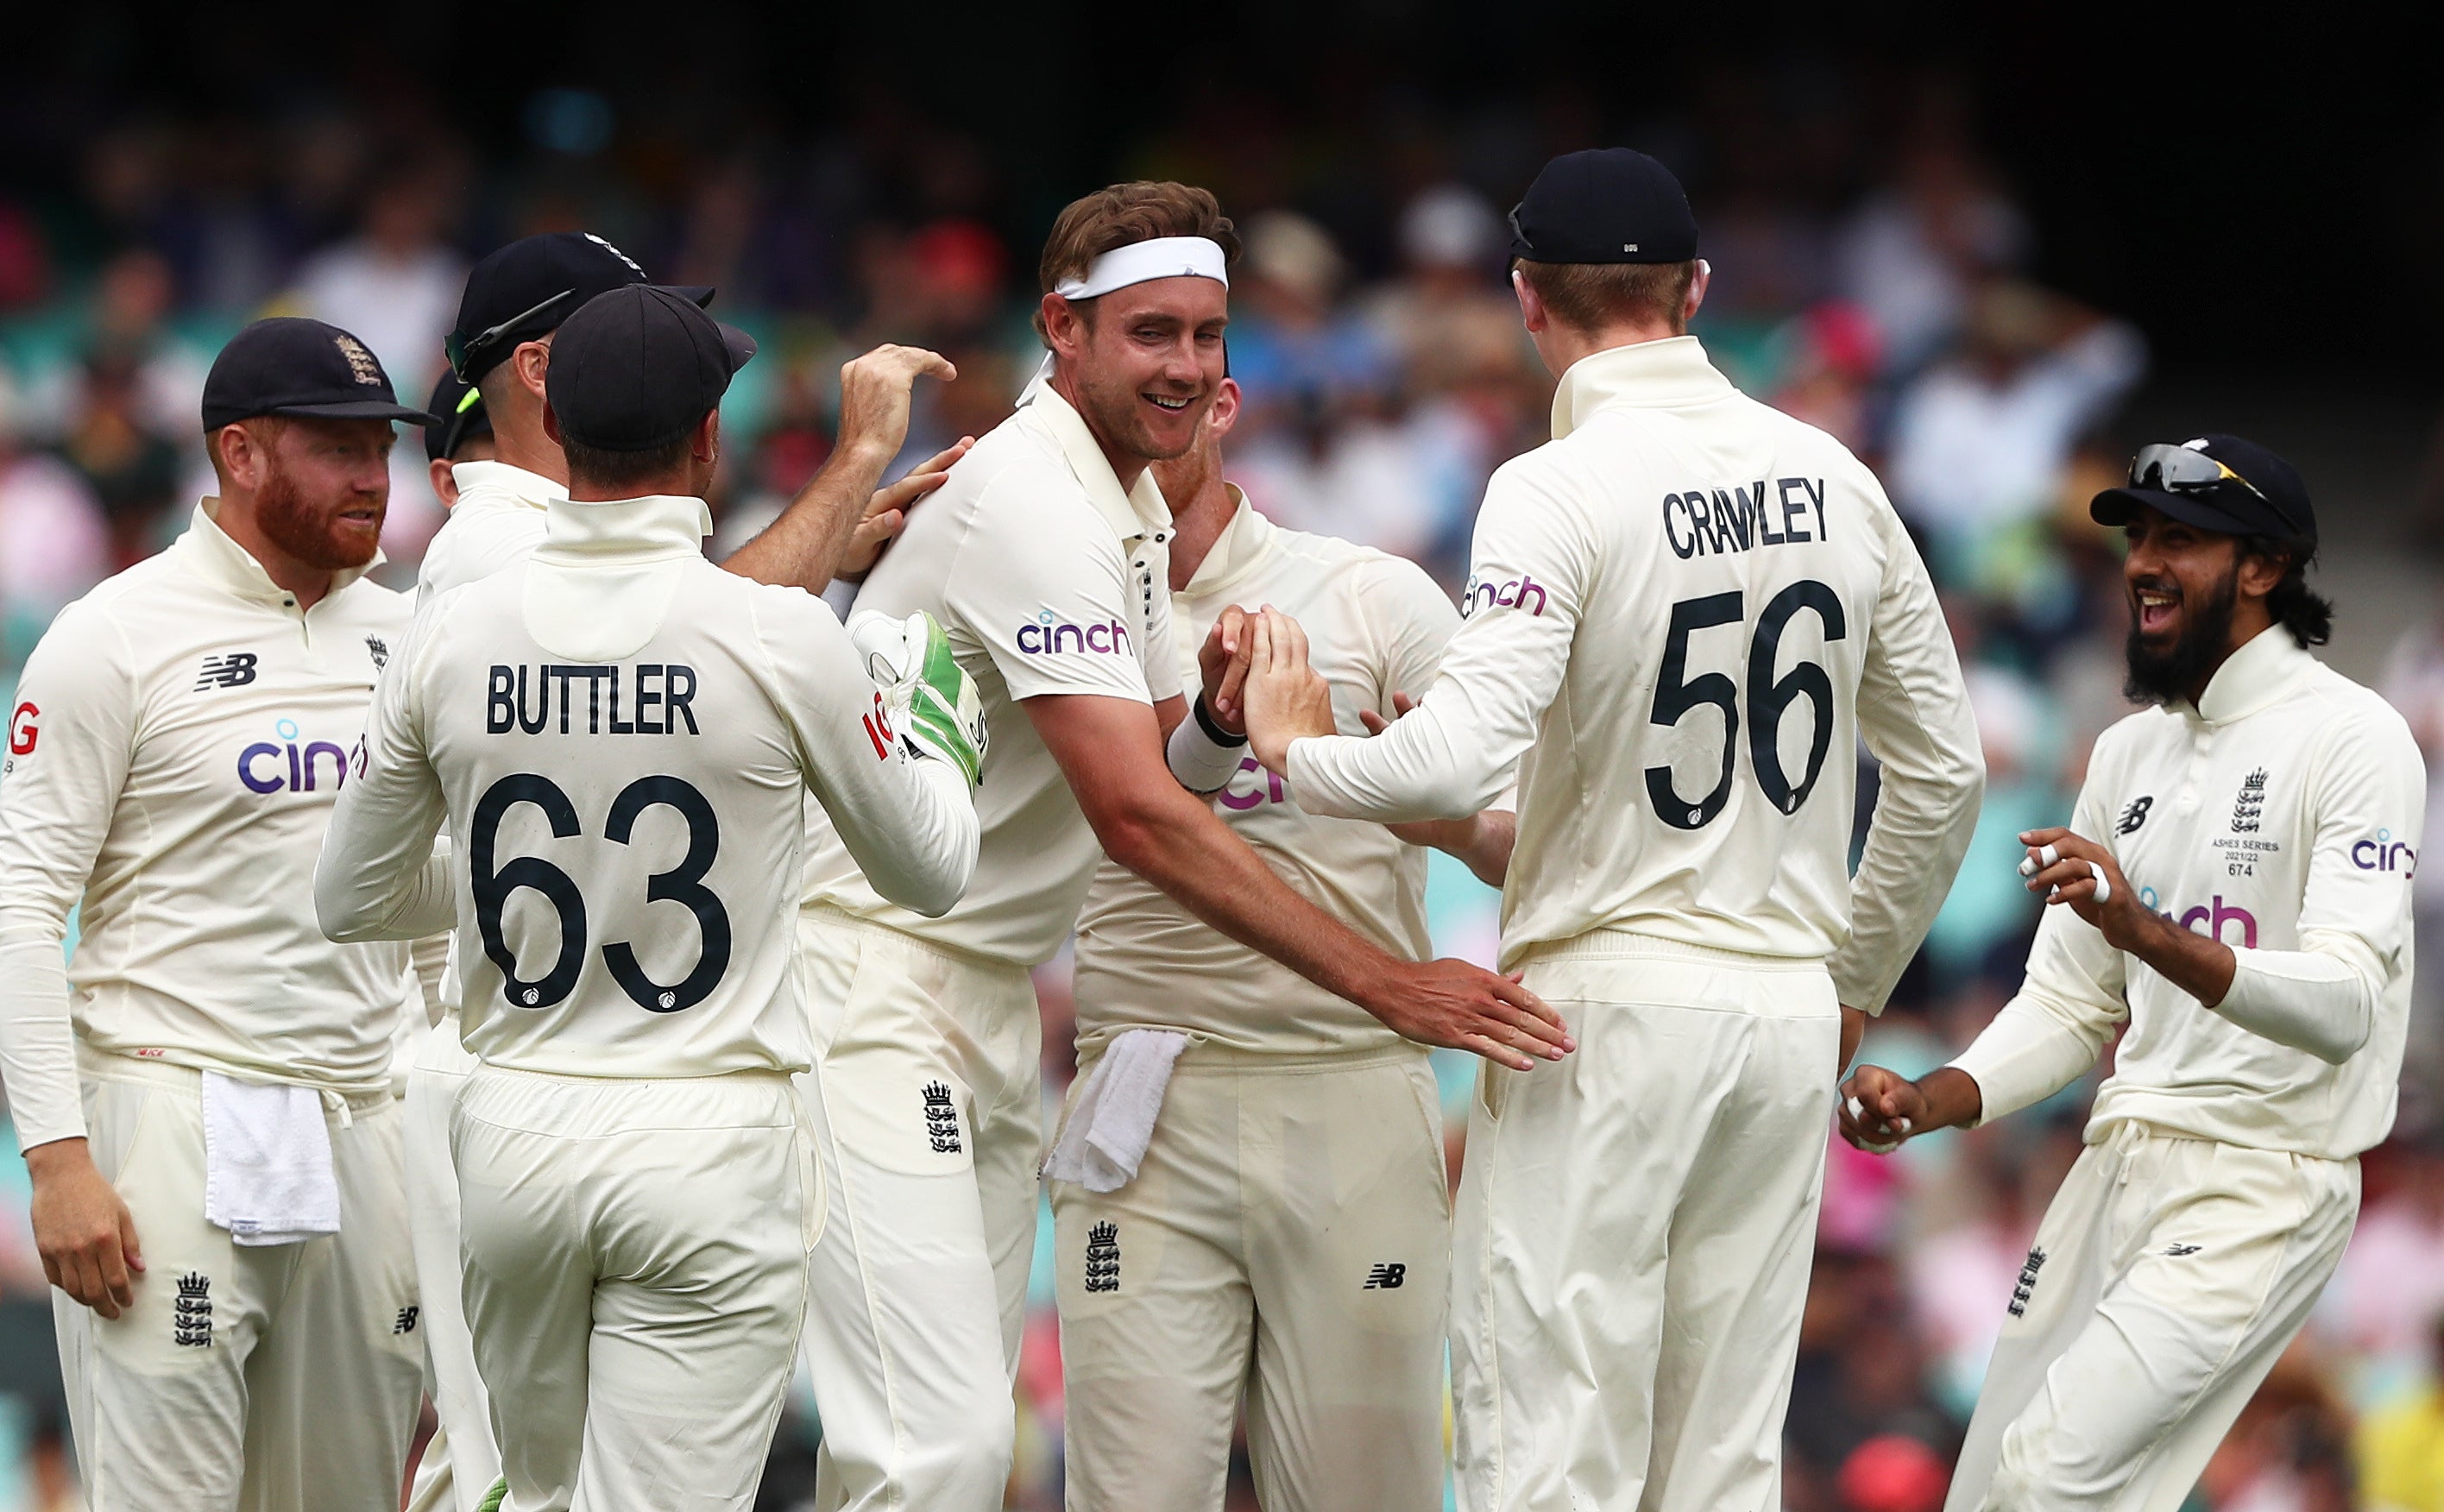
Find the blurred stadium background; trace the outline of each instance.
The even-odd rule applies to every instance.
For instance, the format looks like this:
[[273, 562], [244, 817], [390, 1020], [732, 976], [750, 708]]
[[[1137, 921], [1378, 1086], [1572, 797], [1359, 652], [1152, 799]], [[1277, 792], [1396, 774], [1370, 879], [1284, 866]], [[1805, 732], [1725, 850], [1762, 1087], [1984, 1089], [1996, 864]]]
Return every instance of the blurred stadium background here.
[[[529, 230], [594, 230], [669, 281], [718, 286], [718, 311], [764, 342], [725, 411], [732, 448], [714, 503], [728, 544], [768, 519], [824, 457], [840, 360], [883, 339], [940, 348], [963, 376], [925, 394], [908, 458], [998, 421], [1033, 360], [1034, 251], [1062, 202], [1117, 177], [1180, 176], [1215, 189], [1249, 240], [1234, 293], [1233, 364], [1250, 397], [1230, 470], [1277, 519], [1405, 552], [1454, 583], [1486, 473], [1542, 437], [1550, 385], [1521, 341], [1501, 278], [1504, 211], [1548, 154], [1590, 144], [1637, 144], [1679, 169], [1697, 203], [1715, 289], [1697, 331], [1739, 383], [1839, 433], [1878, 466], [1935, 564], [1971, 676], [1991, 780], [1978, 839], [1924, 953], [1864, 1053], [1915, 1073], [1963, 1042], [2012, 988], [2034, 911], [2012, 876], [2013, 831], [2066, 814], [2091, 736], [2120, 712], [2117, 547], [2083, 513], [2138, 441], [2234, 429], [2288, 453], [2308, 477], [2328, 529], [2324, 582], [2342, 606], [2331, 660], [2396, 698], [2444, 771], [2444, 634], [2432, 352], [2444, 326], [2444, 116], [2416, 50], [2345, 24], [2254, 37], [2118, 7], [1747, 9], [1735, 12], [1258, 0], [1194, 16], [1106, 5], [1037, 9], [641, 7], [57, 8], [10, 14], [0, 100], [0, 691], [58, 607], [170, 538], [207, 486], [194, 410], [218, 342], [260, 313], [316, 314], [365, 338], [409, 396], [427, 391], [470, 259]], [[2030, 1228], [2077, 1147], [2083, 1091], [1995, 1130], [1933, 1138], [1882, 1164], [1836, 1146], [1789, 1434], [1793, 1512], [1933, 1512]], [[2193, 1504], [2215, 1512], [2444, 1511], [2444, 1400], [2435, 1386], [2444, 1300], [2444, 1065], [2435, 985], [2423, 985], [2398, 1136], [2369, 1159], [2361, 1232], [2318, 1319], [2231, 1434]], [[0, 1143], [0, 1509], [75, 1507], [22, 1162]], [[1046, 1280], [1022, 1376], [1014, 1508], [1060, 1506], [1061, 1369]], [[388, 570], [405, 583], [439, 515], [408, 440], [392, 499]], [[1491, 900], [1455, 867], [1436, 872], [1433, 912], [1444, 949], [1490, 958]], [[795, 1417], [776, 1443], [764, 1505], [786, 1510], [811, 1493], [812, 1418]], [[1065, 962], [1043, 970], [1048, 1100], [1070, 1074]], [[1444, 1066], [1455, 1166], [1470, 1066]], [[2444, 867], [2421, 899], [2444, 925]]]

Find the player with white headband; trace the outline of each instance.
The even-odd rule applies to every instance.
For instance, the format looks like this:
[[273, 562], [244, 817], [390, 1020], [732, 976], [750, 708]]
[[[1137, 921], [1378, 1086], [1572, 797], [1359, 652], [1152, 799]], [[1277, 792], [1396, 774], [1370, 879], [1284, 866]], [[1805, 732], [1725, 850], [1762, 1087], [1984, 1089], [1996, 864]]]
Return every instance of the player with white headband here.
[[1863, 1064], [1845, 1088], [1843, 1135], [1878, 1152], [1939, 1127], [1977, 1125], [2044, 1099], [2086, 1074], [2123, 1022], [2128, 1024], [2086, 1126], [2087, 1148], [2048, 1208], [2012, 1294], [1946, 1503], [1950, 1512], [2067, 1508], [2169, 1512], [2184, 1503], [2211, 1454], [2308, 1314], [2349, 1240], [2361, 1193], [2357, 1156], [2390, 1130], [2405, 1039], [2411, 978], [2410, 891], [2426, 789], [2420, 758], [2403, 720], [2380, 699], [2307, 655], [2327, 637], [2331, 607], [2305, 585], [2317, 525], [2299, 475], [2274, 453], [2230, 435], [2140, 451], [2128, 486], [2099, 494], [2090, 512], [2128, 532], [2129, 695], [2151, 704], [2099, 738], [2069, 827], [2026, 832], [2022, 872], [2047, 906], [2020, 990], [1959, 1058], [1916, 1081]]
[[[1288, 888], [1170, 768], [1197, 774], [1241, 752], [1211, 707], [1190, 716], [1166, 581], [1172, 516], [1147, 466], [1187, 452], [1223, 379], [1228, 266], [1237, 239], [1211, 194], [1176, 183], [1128, 183], [1089, 194], [1061, 212], [1043, 254], [1039, 328], [1053, 360], [1011, 418], [979, 440], [866, 583], [857, 607], [899, 618], [929, 611], [977, 684], [993, 756], [978, 793], [981, 856], [966, 897], [941, 919], [925, 919], [877, 897], [827, 827], [810, 835], [801, 945], [819, 1052], [815, 1076], [831, 1211], [815, 1259], [806, 1346], [824, 1433], [824, 1504], [974, 1512], [1000, 1507], [1012, 1443], [1011, 1388], [1036, 1222], [1041, 1131], [1040, 1022], [1028, 968], [1053, 955], [1072, 927], [1102, 853], [1149, 879], [1223, 932], [1271, 956], [1412, 1039], [1475, 1049], [1521, 1069], [1567, 1040], [1537, 999], [1505, 979], [1457, 962], [1413, 963], [1363, 938]], [[1220, 631], [1198, 659], [1218, 686], [1235, 644]]]

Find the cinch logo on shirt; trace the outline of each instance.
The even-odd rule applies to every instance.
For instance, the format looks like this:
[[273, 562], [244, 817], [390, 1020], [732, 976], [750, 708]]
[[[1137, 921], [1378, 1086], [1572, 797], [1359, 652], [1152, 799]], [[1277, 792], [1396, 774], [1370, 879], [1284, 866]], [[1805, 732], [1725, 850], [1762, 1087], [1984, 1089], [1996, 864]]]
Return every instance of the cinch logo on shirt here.
[[[1281, 778], [1268, 770], [1253, 757], [1244, 757], [1229, 783], [1213, 796], [1222, 805], [1234, 811], [1248, 811], [1268, 802], [1277, 804], [1286, 802], [1286, 791]], [[1243, 793], [1233, 792], [1231, 785], [1240, 774], [1257, 773], [1264, 784], [1259, 790]]]
[[[1540, 618], [1548, 603], [1546, 590], [1533, 582], [1532, 576], [1523, 574], [1521, 578], [1504, 582], [1498, 586], [1481, 581], [1472, 575], [1460, 606], [1462, 618], [1469, 618], [1479, 610], [1496, 607], [1519, 607]], [[1528, 607], [1528, 598], [1532, 594], [1534, 598], [1533, 608]]]
[[1131, 649], [1126, 628], [1116, 619], [1103, 623], [1082, 626], [1061, 618], [1046, 609], [1032, 622], [1021, 625], [1015, 636], [1017, 649], [1025, 655], [1053, 655], [1067, 652], [1091, 652], [1099, 654], [1128, 654]]
[[284, 791], [316, 791], [321, 771], [317, 763], [326, 756], [329, 762], [328, 787], [341, 788], [348, 775], [349, 754], [343, 747], [322, 739], [299, 745], [300, 728], [294, 721], [284, 717], [274, 725], [279, 743], [258, 742], [246, 746], [237, 758], [236, 770], [244, 785], [259, 795]]
[[[2242, 930], [2241, 948], [2255, 949], [2258, 941], [2258, 925], [2252, 914], [2239, 907], [2227, 907], [2220, 894], [2214, 894], [2210, 905], [2192, 907], [2177, 913], [2173, 909], [2159, 907], [2160, 900], [2154, 888], [2142, 888], [2139, 894], [2141, 903], [2185, 930], [2200, 932], [2228, 945], [2232, 942], [2223, 939], [2222, 930], [2227, 923], [2237, 922]], [[2197, 931], [2196, 927], [2202, 921], [2210, 926], [2205, 931]]]
[[2352, 844], [2350, 855], [2353, 865], [2361, 870], [2399, 874], [2406, 879], [2414, 876], [2417, 858], [2416, 852], [2408, 844], [2393, 839], [2389, 829], [2380, 829], [2373, 839], [2363, 839]]

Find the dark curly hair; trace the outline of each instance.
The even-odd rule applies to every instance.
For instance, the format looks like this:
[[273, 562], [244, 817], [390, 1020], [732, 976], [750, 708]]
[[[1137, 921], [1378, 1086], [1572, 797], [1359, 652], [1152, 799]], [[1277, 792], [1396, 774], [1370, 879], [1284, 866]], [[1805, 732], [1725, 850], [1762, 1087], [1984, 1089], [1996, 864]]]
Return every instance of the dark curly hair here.
[[2333, 608], [2331, 601], [2308, 586], [2307, 574], [2316, 558], [2316, 544], [2309, 539], [2251, 535], [2243, 538], [2242, 548], [2246, 554], [2286, 562], [2286, 571], [2267, 599], [2269, 616], [2284, 626], [2301, 648], [2327, 644], [2331, 636]]

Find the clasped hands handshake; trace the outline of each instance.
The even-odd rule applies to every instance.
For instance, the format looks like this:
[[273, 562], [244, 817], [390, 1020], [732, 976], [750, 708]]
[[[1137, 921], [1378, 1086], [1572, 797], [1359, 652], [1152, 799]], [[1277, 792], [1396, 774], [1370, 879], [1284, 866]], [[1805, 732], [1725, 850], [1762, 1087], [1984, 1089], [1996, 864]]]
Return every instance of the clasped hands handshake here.
[[[1294, 618], [1270, 605], [1253, 611], [1232, 606], [1219, 616], [1199, 653], [1200, 680], [1207, 711], [1226, 731], [1248, 735], [1252, 754], [1269, 772], [1286, 777], [1289, 744], [1300, 738], [1338, 734], [1328, 685], [1309, 661], [1306, 635]], [[1371, 734], [1386, 727], [1380, 717], [1369, 710], [1364, 715]], [[1406, 694], [1397, 694], [1396, 710], [1404, 712], [1413, 706]]]

